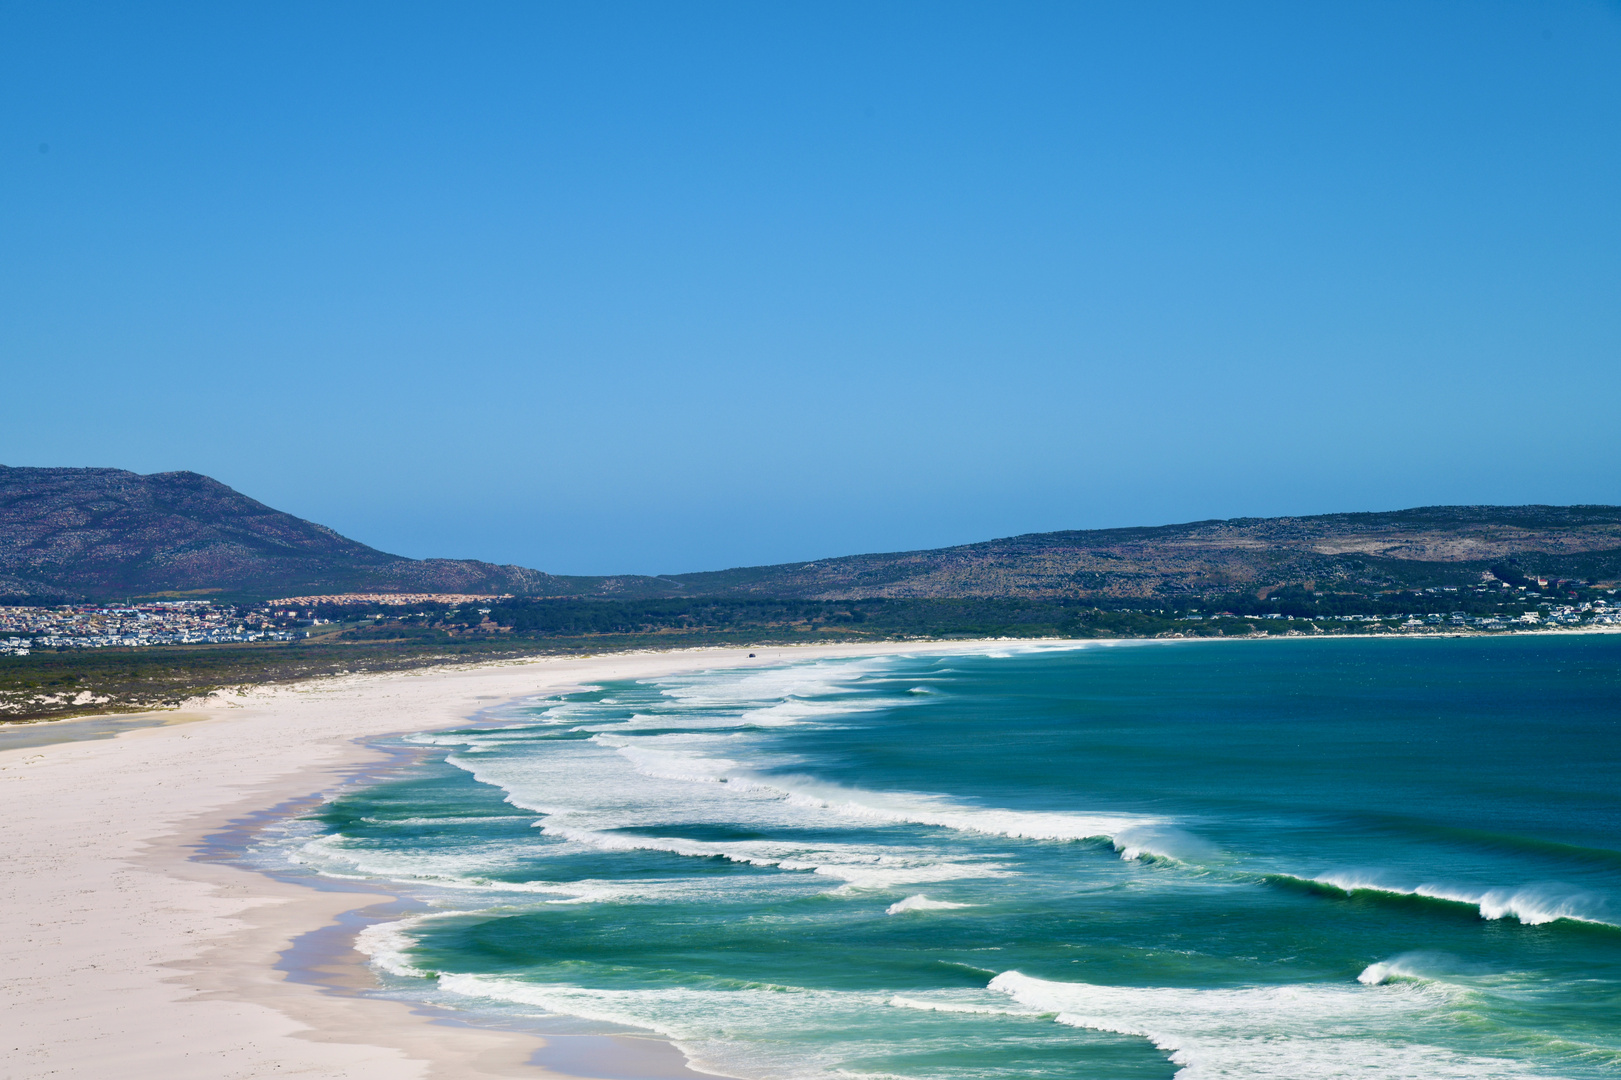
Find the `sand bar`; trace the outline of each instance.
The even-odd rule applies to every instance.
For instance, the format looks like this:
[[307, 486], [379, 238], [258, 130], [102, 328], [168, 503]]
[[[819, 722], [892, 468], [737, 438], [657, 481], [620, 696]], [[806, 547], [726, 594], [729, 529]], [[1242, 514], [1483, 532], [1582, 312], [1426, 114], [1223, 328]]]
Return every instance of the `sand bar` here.
[[[444, 1023], [403, 1003], [339, 993], [289, 978], [276, 966], [296, 938], [386, 898], [374, 892], [323, 891], [195, 857], [204, 838], [241, 819], [330, 789], [385, 754], [364, 741], [387, 734], [456, 726], [484, 707], [586, 683], [724, 666], [769, 665], [821, 656], [984, 650], [984, 643], [796, 647], [689, 651], [539, 660], [461, 669], [329, 678], [192, 703], [141, 728], [119, 722], [117, 736], [0, 748], [0, 849], [5, 855], [0, 897], [6, 929], [0, 940], [0, 1080], [48, 1077], [213, 1080], [283, 1076], [384, 1080], [545, 1076], [535, 1060], [545, 1043], [535, 1035]], [[648, 1076], [647, 1063], [603, 1062], [600, 1071], [574, 1061], [570, 1075]]]

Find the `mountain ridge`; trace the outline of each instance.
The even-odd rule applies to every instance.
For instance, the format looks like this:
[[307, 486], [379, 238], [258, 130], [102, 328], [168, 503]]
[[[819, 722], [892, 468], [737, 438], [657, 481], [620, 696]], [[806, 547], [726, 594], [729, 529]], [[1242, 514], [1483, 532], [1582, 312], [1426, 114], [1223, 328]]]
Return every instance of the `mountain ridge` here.
[[1216, 519], [1168, 525], [1026, 534], [943, 548], [868, 554], [674, 575], [569, 576], [476, 560], [410, 559], [370, 547], [319, 524], [278, 511], [204, 475], [188, 471], [142, 474], [112, 468], [0, 468], [0, 599], [34, 596], [97, 600], [165, 594], [255, 597], [348, 592], [445, 592], [507, 594], [530, 597], [639, 598], [713, 596], [834, 600], [887, 598], [1052, 597], [1130, 599], [1183, 598], [1292, 587], [1369, 589], [1414, 579], [1469, 580], [1494, 563], [1515, 562], [1527, 572], [1621, 576], [1621, 506], [1450, 506], [1289, 517]]
[[190, 471], [147, 474], [104, 468], [0, 468], [0, 594], [57, 594], [97, 599], [129, 595], [259, 593], [315, 587], [324, 589], [543, 593], [552, 574], [471, 560], [411, 560], [374, 549], [324, 526], [269, 507], [213, 479]]
[[844, 557], [669, 577], [695, 593], [718, 591], [822, 599], [949, 596], [1084, 596], [1139, 597], [1218, 593], [1242, 585], [1265, 587], [1325, 578], [1366, 584], [1398, 562], [1470, 567], [1526, 557], [1536, 564], [1621, 549], [1621, 507], [1600, 505], [1512, 507], [1477, 505], [1266, 518], [1215, 519], [1170, 525], [1034, 533], [943, 548]]

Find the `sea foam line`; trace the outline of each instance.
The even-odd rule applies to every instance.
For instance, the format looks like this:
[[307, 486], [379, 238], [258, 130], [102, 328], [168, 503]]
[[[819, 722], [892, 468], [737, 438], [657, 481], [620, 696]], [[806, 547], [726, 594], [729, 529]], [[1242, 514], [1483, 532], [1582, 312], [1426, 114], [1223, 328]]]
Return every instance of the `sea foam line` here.
[[432, 978], [438, 974], [418, 967], [409, 959], [409, 950], [417, 943], [409, 931], [429, 921], [474, 914], [474, 912], [456, 910], [426, 913], [388, 922], [376, 923], [361, 930], [354, 939], [354, 949], [368, 957], [372, 965], [396, 976], [416, 978]]
[[1307, 1076], [1328, 1080], [1375, 1075], [1431, 1080], [1482, 1080], [1526, 1076], [1531, 1069], [1518, 1063], [1418, 1041], [1414, 1037], [1457, 1006], [1457, 993], [1448, 987], [1412, 984], [1376, 987], [1315, 984], [1206, 989], [1163, 987], [1124, 987], [1042, 980], [1009, 970], [992, 979], [988, 987], [1065, 1025], [1145, 1038], [1178, 1066], [1177, 1080], [1209, 1080], [1242, 1077], [1252, 1080], [1295, 1080]]
[[[1122, 813], [1084, 814], [968, 807], [940, 795], [921, 793], [891, 793], [844, 787], [802, 775], [762, 771], [760, 767], [730, 755], [748, 748], [733, 736], [696, 732], [651, 736], [629, 736], [599, 730], [587, 741], [616, 751], [636, 773], [651, 779], [708, 786], [709, 790], [768, 797], [789, 806], [835, 815], [845, 821], [942, 827], [965, 833], [1044, 841], [1097, 841], [1111, 844], [1124, 860], [1196, 860], [1210, 856], [1209, 846], [1176, 828], [1168, 818]], [[543, 810], [527, 801], [512, 800], [517, 805]], [[792, 763], [779, 760], [767, 763], [779, 767]]]
[[1456, 962], [1441, 953], [1415, 951], [1401, 954], [1368, 965], [1358, 976], [1358, 982], [1367, 986], [1383, 985], [1393, 980], [1433, 980], [1439, 977], [1437, 968], [1455, 967]]
[[923, 894], [914, 894], [890, 905], [886, 910], [886, 915], [895, 915], [914, 911], [958, 909], [976, 906], [971, 904], [932, 900]]
[[1149, 858], [1180, 860], [1203, 852], [1203, 844], [1174, 828], [1169, 819], [1127, 814], [1083, 814], [966, 807], [938, 794], [890, 793], [843, 787], [803, 776], [762, 773], [732, 758], [706, 755], [693, 745], [637, 745], [637, 741], [599, 734], [592, 739], [617, 750], [640, 774], [656, 779], [720, 785], [731, 791], [767, 794], [795, 807], [830, 813], [848, 820], [887, 824], [908, 824], [941, 827], [960, 832], [1018, 839], [1054, 841], [1092, 840], [1110, 843], [1126, 860]]
[[548, 1012], [649, 1030], [670, 1039], [696, 1069], [719, 1076], [767, 1080], [785, 1077], [832, 1080], [873, 1074], [852, 1073], [844, 1068], [846, 1060], [868, 1058], [889, 1048], [863, 1029], [886, 1002], [881, 995], [856, 991], [834, 991], [755, 983], [719, 989], [668, 986], [639, 989], [614, 989], [531, 983], [508, 977], [447, 973], [438, 980], [439, 989], [465, 997], [541, 1008]]
[[902, 885], [963, 879], [1008, 877], [1014, 874], [1005, 864], [987, 861], [941, 860], [927, 852], [905, 853], [889, 848], [860, 845], [827, 844], [816, 847], [772, 841], [701, 841], [682, 838], [604, 832], [545, 821], [539, 824], [545, 834], [603, 851], [653, 851], [700, 858], [720, 858], [741, 864], [792, 871], [807, 871], [844, 882], [846, 888], [888, 888]]
[[1621, 929], [1621, 924], [1598, 918], [1592, 911], [1602, 900], [1597, 894], [1563, 887], [1552, 883], [1511, 888], [1480, 889], [1425, 883], [1410, 887], [1392, 884], [1377, 878], [1348, 873], [1332, 873], [1310, 878], [1284, 874], [1275, 877], [1303, 884], [1325, 886], [1350, 896], [1363, 892], [1393, 896], [1409, 896], [1474, 907], [1482, 919], [1494, 921], [1512, 917], [1524, 925], [1537, 926], [1564, 920]]

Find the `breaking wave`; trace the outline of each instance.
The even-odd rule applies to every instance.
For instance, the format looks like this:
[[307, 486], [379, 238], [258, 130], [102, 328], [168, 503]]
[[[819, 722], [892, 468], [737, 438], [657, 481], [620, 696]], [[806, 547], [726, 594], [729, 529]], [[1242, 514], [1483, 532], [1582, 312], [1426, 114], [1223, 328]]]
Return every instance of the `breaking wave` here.
[[917, 911], [958, 909], [976, 906], [971, 904], [932, 900], [923, 894], [914, 894], [890, 905], [886, 910], [886, 914], [893, 915]]
[[1483, 920], [1513, 919], [1526, 926], [1539, 926], [1562, 921], [1568, 921], [1621, 929], [1621, 925], [1608, 916], [1604, 898], [1592, 892], [1552, 882], [1509, 888], [1475, 888], [1429, 883], [1408, 886], [1391, 882], [1381, 875], [1338, 871], [1309, 878], [1286, 874], [1272, 875], [1267, 879], [1275, 883], [1348, 897], [1360, 895], [1408, 898], [1473, 908]]
[[1043, 980], [1009, 970], [992, 979], [990, 988], [1033, 1010], [1051, 1014], [1059, 1024], [1144, 1038], [1169, 1056], [1180, 1080], [1245, 1077], [1257, 1080], [1389, 1076], [1449, 1080], [1480, 1080], [1534, 1075], [1519, 1063], [1414, 1041], [1413, 1031], [1426, 1017], [1442, 1015], [1459, 1000], [1448, 988], [1424, 986], [1345, 986], [1318, 984], [1209, 989], [1110, 986]]

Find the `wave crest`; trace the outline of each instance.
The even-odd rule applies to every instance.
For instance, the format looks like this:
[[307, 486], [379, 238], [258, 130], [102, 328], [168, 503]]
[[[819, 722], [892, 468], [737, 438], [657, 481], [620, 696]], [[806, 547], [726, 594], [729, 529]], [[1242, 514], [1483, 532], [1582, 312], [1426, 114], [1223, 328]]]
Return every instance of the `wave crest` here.
[[1448, 1080], [1531, 1075], [1531, 1070], [1516, 1063], [1411, 1041], [1415, 1026], [1456, 1007], [1456, 995], [1450, 988], [1412, 985], [1371, 988], [1353, 985], [1305, 984], [1208, 989], [1172, 987], [1128, 987], [1049, 981], [1008, 970], [992, 980], [989, 987], [1065, 1025], [1144, 1038], [1169, 1056], [1180, 1080], [1244, 1077], [1250, 1080], [1296, 1080], [1307, 1076], [1324, 1080], [1382, 1075]]
[[928, 898], [923, 894], [915, 894], [890, 905], [886, 910], [886, 915], [894, 915], [916, 911], [958, 909], [975, 906], [970, 904], [932, 900]]
[[1347, 896], [1363, 893], [1419, 898], [1473, 907], [1482, 919], [1494, 921], [1512, 917], [1523, 925], [1538, 926], [1565, 920], [1621, 929], [1621, 925], [1605, 917], [1604, 897], [1552, 881], [1518, 887], [1484, 889], [1427, 882], [1412, 886], [1389, 882], [1382, 875], [1351, 872], [1337, 872], [1306, 878], [1289, 875], [1276, 875], [1282, 880], [1299, 884], [1325, 886]]

